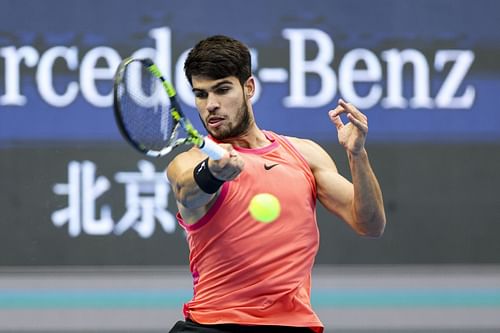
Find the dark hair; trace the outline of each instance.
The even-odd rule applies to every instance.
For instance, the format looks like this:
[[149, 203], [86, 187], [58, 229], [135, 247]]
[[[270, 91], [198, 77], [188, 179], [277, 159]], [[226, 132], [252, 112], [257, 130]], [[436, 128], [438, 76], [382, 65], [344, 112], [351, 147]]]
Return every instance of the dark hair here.
[[220, 35], [216, 35], [200, 41], [195, 46], [189, 53], [185, 62], [184, 68], [187, 79], [192, 85], [192, 76], [205, 76], [211, 79], [219, 79], [231, 76], [236, 76], [242, 85], [251, 75], [251, 58], [249, 48], [239, 41], [229, 37]]

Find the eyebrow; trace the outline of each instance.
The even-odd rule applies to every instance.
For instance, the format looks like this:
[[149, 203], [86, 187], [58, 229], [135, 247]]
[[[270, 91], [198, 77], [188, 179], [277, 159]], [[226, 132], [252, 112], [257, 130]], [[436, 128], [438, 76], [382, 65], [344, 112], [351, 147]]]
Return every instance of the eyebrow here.
[[[210, 87], [209, 90], [213, 91], [220, 87], [221, 85], [228, 84], [233, 85], [233, 83], [229, 80], [223, 80]], [[192, 88], [193, 93], [194, 92], [199, 91], [207, 91], [204, 89], [196, 88]]]

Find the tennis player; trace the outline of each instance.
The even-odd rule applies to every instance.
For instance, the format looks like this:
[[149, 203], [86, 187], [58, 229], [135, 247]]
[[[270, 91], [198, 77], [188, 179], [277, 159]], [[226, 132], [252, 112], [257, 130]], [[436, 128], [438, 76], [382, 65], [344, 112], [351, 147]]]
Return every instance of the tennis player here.
[[[208, 158], [196, 147], [176, 156], [166, 170], [177, 201], [179, 223], [187, 232], [194, 289], [193, 298], [184, 305], [185, 320], [177, 322], [170, 332], [204, 332], [208, 333], [237, 332], [267, 333], [280, 332], [323, 332], [323, 324], [310, 306], [311, 273], [319, 244], [319, 236], [315, 210], [317, 199], [332, 213], [344, 221], [361, 236], [377, 238], [382, 235], [386, 223], [381, 190], [370, 165], [365, 145], [368, 128], [367, 117], [354, 106], [342, 100], [328, 115], [337, 130], [339, 141], [347, 152], [352, 178], [352, 183], [339, 174], [332, 158], [317, 144], [310, 140], [284, 136], [258, 128], [255, 120], [251, 100], [255, 93], [255, 81], [251, 73], [251, 58], [248, 48], [240, 42], [225, 36], [213, 36], [199, 42], [190, 52], [185, 62], [185, 72], [194, 92], [197, 110], [209, 135], [227, 151], [227, 156], [217, 161]], [[281, 214], [274, 222], [266, 224], [254, 221], [248, 212], [249, 201], [258, 193], [271, 193], [281, 201]], [[348, 121], [345, 125], [339, 116], [346, 113]]]

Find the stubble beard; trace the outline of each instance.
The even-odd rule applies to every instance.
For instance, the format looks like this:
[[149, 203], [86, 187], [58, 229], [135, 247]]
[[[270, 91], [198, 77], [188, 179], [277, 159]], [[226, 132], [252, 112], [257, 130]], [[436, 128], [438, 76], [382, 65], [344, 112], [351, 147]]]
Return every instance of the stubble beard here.
[[214, 138], [219, 141], [223, 141], [227, 139], [232, 138], [238, 137], [246, 133], [250, 127], [251, 122], [249, 110], [245, 100], [244, 100], [238, 111], [238, 116], [234, 122], [230, 122], [226, 128], [216, 133], [210, 131], [204, 121], [202, 120], [203, 125], [208, 133]]

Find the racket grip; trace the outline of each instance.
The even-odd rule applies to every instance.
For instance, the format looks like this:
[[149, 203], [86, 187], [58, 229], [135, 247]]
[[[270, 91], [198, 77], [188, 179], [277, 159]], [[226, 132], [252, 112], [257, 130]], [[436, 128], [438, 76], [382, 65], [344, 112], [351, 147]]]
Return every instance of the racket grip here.
[[202, 151], [209, 156], [209, 158], [213, 159], [214, 160], [218, 160], [225, 156], [228, 152], [225, 150], [220, 146], [209, 138], [205, 137], [203, 145], [199, 147], [201, 151]]

